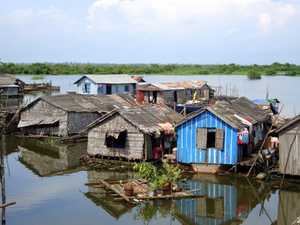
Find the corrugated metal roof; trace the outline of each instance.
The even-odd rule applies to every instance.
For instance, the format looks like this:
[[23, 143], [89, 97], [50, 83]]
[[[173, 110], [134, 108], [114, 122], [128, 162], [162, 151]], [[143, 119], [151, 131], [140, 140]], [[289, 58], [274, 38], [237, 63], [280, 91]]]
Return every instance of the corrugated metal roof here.
[[147, 85], [144, 86], [136, 90], [173, 90], [192, 89], [199, 89], [203, 87], [203, 86], [207, 84], [207, 81], [181, 81], [183, 82], [179, 82], [161, 83], [155, 83]]
[[89, 79], [95, 83], [108, 84], [134, 84], [138, 83], [137, 81], [130, 76], [128, 75], [83, 75], [83, 76], [78, 79], [78, 80], [73, 83], [76, 84], [82, 79], [85, 77]]
[[116, 94], [112, 95], [92, 95], [70, 94], [64, 94], [62, 95], [46, 96], [39, 98], [28, 105], [27, 108], [35, 104], [39, 101], [44, 101], [54, 106], [62, 109], [66, 111], [81, 112], [108, 112], [115, 108], [127, 108], [138, 107], [137, 103], [135, 103], [134, 99], [127, 94], [126, 98], [124, 97], [126, 94], [120, 95]]
[[277, 134], [279, 131], [279, 133], [284, 130], [284, 129], [297, 122], [300, 123], [300, 114], [298, 115], [293, 118], [289, 120], [276, 130]]
[[212, 113], [233, 127], [237, 129], [242, 129], [245, 125], [243, 121], [238, 118], [238, 117], [250, 119], [252, 124], [261, 123], [267, 121], [269, 118], [269, 114], [263, 110], [258, 106], [250, 100], [245, 97], [240, 98], [236, 99], [229, 102], [223, 102], [218, 104], [214, 106], [202, 108], [202, 109], [190, 114], [183, 120], [175, 125], [177, 126], [195, 117], [206, 110], [210, 111]]
[[47, 117], [43, 119], [34, 119], [34, 118], [31, 120], [27, 121], [21, 120], [18, 125], [18, 128], [26, 127], [34, 125], [44, 125], [53, 124], [59, 121], [58, 119], [54, 118]]
[[0, 74], [0, 86], [6, 86], [13, 85], [14, 87], [15, 83], [15, 77], [13, 75], [5, 74]]
[[[140, 130], [145, 133], [149, 133], [149, 134], [162, 131], [162, 128], [157, 123], [163, 123], [168, 122], [172, 124], [177, 122], [183, 118], [183, 116], [166, 106], [159, 106], [153, 105], [155, 106], [149, 106], [131, 109], [116, 109], [95, 121], [84, 129], [82, 132], [85, 132], [90, 129], [96, 126], [117, 113], [126, 120], [135, 126]], [[168, 112], [168, 116], [163, 114]]]

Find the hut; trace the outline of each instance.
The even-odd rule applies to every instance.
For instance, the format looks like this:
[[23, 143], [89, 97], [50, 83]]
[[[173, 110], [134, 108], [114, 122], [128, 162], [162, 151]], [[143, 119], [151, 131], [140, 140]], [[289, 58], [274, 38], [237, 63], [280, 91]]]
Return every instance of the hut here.
[[170, 105], [174, 103], [180, 104], [184, 104], [191, 100], [198, 100], [204, 103], [208, 103], [214, 96], [214, 91], [207, 85], [207, 81], [181, 81], [183, 82], [162, 83], [148, 84], [141, 87], [136, 90], [137, 94], [136, 98], [138, 103], [142, 104], [143, 103], [153, 103], [164, 104], [166, 103]]
[[156, 105], [152, 106], [130, 109], [117, 109], [97, 120], [85, 128], [82, 132], [88, 132], [88, 146], [87, 152], [89, 155], [105, 157], [112, 157], [120, 159], [137, 160], [149, 160], [158, 158], [159, 150], [165, 152], [172, 149], [176, 142], [173, 135], [174, 133], [173, 123], [177, 122], [182, 119], [182, 116], [165, 105]]
[[0, 96], [3, 97], [8, 97], [19, 96], [24, 90], [24, 82], [23, 82], [19, 79], [15, 78], [15, 76], [7, 74], [0, 74]]
[[124, 94], [122, 95], [90, 95], [68, 94], [62, 94], [64, 95], [45, 96], [37, 99], [29, 104], [21, 110], [20, 115], [21, 118], [18, 126], [22, 131], [25, 134], [65, 136], [76, 134], [89, 124], [115, 108], [124, 108], [136, 107], [137, 105], [133, 99], [129, 96]]
[[78, 80], [73, 83], [78, 85], [77, 86], [77, 93], [80, 94], [99, 94], [97, 95], [113, 94], [126, 93], [130, 94], [135, 95], [135, 91], [138, 81], [130, 76], [125, 74], [123, 75], [85, 75], [81, 76]]
[[176, 125], [178, 138], [177, 143], [177, 161], [183, 163], [191, 164], [197, 172], [215, 173], [221, 165], [235, 165], [238, 161], [250, 156], [254, 149], [258, 147], [262, 142], [267, 132], [267, 122], [269, 118], [269, 114], [262, 110], [255, 103], [244, 97], [242, 97], [228, 102], [220, 103], [211, 107], [206, 107], [190, 114], [184, 119]]
[[300, 176], [300, 120], [300, 115], [297, 116], [289, 120], [283, 125], [276, 130], [277, 135], [278, 133], [279, 139], [279, 172], [282, 174], [287, 174], [296, 176]]

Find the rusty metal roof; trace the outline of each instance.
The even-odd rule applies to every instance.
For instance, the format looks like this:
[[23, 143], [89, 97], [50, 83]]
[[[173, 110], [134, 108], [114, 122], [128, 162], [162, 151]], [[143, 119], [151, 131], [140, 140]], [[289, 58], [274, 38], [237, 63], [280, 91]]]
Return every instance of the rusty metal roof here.
[[183, 82], [178, 82], [160, 83], [155, 83], [147, 85], [144, 86], [136, 90], [174, 90], [193, 89], [199, 89], [206, 85], [207, 83], [207, 81], [181, 81]]

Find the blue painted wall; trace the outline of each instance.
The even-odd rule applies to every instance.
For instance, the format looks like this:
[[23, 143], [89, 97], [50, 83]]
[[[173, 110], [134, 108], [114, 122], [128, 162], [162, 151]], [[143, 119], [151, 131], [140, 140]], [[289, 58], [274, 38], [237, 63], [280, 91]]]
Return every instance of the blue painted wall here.
[[236, 218], [237, 204], [236, 206], [237, 200], [237, 190], [235, 186], [224, 185], [220, 184], [212, 183], [203, 183], [192, 181], [187, 181], [187, 184], [189, 184], [191, 190], [200, 189], [202, 190], [196, 194], [201, 194], [211, 198], [216, 198], [223, 197], [223, 209], [224, 211], [222, 219], [220, 219], [205, 217], [197, 216], [196, 211], [197, 213], [196, 202], [196, 198], [192, 199], [184, 199], [178, 200], [178, 210], [181, 214], [180, 217], [184, 217], [184, 219], [189, 221], [192, 224], [212, 224], [214, 225], [223, 224], [227, 221], [234, 220]]
[[[237, 144], [237, 138], [238, 130], [226, 123], [218, 117], [207, 110], [202, 113], [182, 124], [177, 127], [177, 133], [178, 137], [177, 144], [177, 161], [183, 163], [205, 163], [205, 151], [208, 151], [208, 158], [207, 160], [208, 164], [214, 164], [235, 165], [240, 157], [242, 152], [242, 148]], [[223, 150], [215, 149], [212, 148], [207, 150], [203, 149], [196, 149], [196, 128], [219, 128], [224, 130]]]

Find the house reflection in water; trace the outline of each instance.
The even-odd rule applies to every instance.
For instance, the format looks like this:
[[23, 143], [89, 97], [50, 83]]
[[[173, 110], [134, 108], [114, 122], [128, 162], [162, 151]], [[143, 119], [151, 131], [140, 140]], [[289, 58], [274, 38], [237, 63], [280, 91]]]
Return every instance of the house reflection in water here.
[[295, 222], [300, 215], [300, 194], [299, 190], [297, 193], [294, 189], [293, 191], [281, 190], [280, 193], [279, 197], [278, 210], [278, 219], [277, 224], [283, 225], [300, 224]]
[[236, 219], [236, 211], [237, 207], [236, 204], [237, 190], [235, 186], [231, 185], [226, 185], [217, 183], [213, 183], [205, 182], [201, 183], [198, 181], [188, 181], [191, 190], [196, 189], [201, 189], [200, 193], [203, 197], [192, 199], [186, 199], [178, 200], [178, 206], [181, 213], [179, 220], [182, 220], [194, 224], [224, 224], [224, 222], [229, 221]]
[[[107, 190], [104, 188], [95, 187], [92, 185], [88, 185], [88, 192], [83, 194], [98, 206], [99, 206], [116, 219], [119, 219], [123, 215], [130, 212], [136, 205], [125, 203], [122, 201], [114, 201]], [[96, 171], [94, 170], [88, 170], [87, 173], [88, 178], [88, 182], [91, 183], [96, 182], [100, 180], [113, 181], [124, 180], [128, 180], [131, 175], [123, 171], [109, 170]]]
[[260, 184], [255, 182], [255, 183], [250, 184], [247, 179], [242, 179], [231, 177], [223, 177], [219, 178], [218, 176], [210, 175], [204, 175], [204, 174], [187, 181], [188, 186], [189, 185], [191, 190], [198, 189], [202, 190], [198, 193], [204, 195], [202, 197], [191, 199], [184, 199], [178, 200], [178, 209], [179, 213], [177, 213], [176, 218], [184, 224], [239, 224], [248, 217], [253, 208], [260, 204], [257, 197], [258, 195], [263, 201], [263, 196], [268, 197], [270, 192], [270, 189], [265, 189], [260, 193], [256, 193]]
[[80, 166], [81, 161], [77, 158], [86, 152], [86, 143], [67, 144], [51, 145], [46, 145], [44, 142], [31, 140], [30, 144], [26, 143], [18, 147], [21, 153], [19, 161], [36, 174], [41, 177], [52, 176], [58, 174], [63, 174], [72, 173], [81, 170]]

